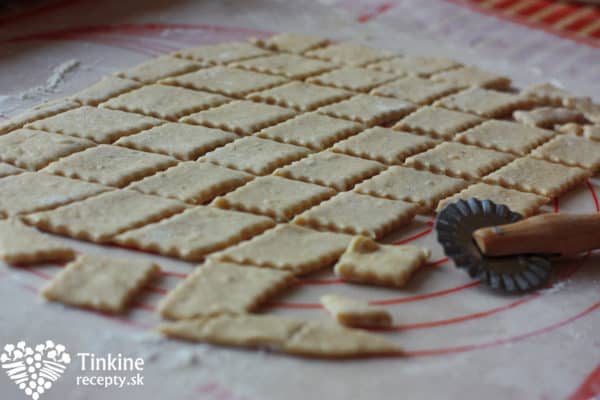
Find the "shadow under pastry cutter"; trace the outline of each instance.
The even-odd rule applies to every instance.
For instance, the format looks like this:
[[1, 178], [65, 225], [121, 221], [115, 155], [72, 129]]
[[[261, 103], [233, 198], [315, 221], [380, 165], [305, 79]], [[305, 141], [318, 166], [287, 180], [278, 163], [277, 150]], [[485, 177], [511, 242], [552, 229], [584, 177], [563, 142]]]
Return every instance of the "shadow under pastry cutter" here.
[[521, 215], [510, 210], [507, 206], [498, 204], [488, 200], [481, 200], [472, 198], [467, 200], [459, 200], [449, 204], [441, 210], [436, 219], [435, 227], [438, 241], [442, 246], [446, 255], [453, 260], [456, 266], [466, 270], [470, 276], [491, 287], [498, 290], [511, 293], [526, 292], [543, 286], [550, 277], [552, 269], [552, 264], [548, 256], [535, 254], [520, 254], [500, 256], [490, 256], [484, 255], [473, 238], [473, 233], [481, 228], [490, 227], [514, 223], [522, 219]]

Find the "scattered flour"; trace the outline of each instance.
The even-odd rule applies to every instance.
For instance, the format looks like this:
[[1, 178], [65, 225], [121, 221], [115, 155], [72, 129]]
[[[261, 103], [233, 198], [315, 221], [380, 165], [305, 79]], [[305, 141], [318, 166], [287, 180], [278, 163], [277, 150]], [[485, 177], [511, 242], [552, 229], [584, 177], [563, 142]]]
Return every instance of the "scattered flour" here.
[[51, 75], [47, 79], [45, 84], [43, 85], [33, 87], [26, 90], [17, 95], [18, 98], [22, 100], [34, 99], [46, 96], [51, 93], [55, 93], [59, 91], [58, 88], [64, 82], [67, 75], [79, 67], [81, 64], [79, 60], [72, 59], [62, 63], [54, 68]]

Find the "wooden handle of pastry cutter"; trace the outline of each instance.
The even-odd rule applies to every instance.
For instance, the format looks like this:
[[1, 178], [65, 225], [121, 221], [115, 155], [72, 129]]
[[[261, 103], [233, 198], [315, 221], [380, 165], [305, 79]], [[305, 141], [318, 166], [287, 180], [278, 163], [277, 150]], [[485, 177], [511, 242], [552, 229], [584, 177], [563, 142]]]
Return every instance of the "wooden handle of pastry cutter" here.
[[495, 256], [529, 253], [550, 253], [571, 254], [600, 248], [600, 214], [544, 214], [535, 216], [510, 224], [481, 228], [473, 232], [473, 237], [480, 250], [486, 255]]

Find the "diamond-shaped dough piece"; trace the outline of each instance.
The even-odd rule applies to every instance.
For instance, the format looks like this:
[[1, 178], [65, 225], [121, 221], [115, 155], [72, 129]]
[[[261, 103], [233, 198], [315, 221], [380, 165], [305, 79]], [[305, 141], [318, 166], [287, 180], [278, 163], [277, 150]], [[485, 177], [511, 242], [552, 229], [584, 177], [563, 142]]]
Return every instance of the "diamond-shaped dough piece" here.
[[415, 215], [417, 206], [403, 201], [379, 198], [353, 192], [343, 192], [297, 216], [293, 222], [297, 224], [312, 228], [351, 234], [359, 234], [377, 239], [381, 238], [394, 230], [411, 222]]
[[104, 256], [80, 255], [77, 259], [66, 265], [42, 291], [42, 295], [49, 300], [60, 302], [67, 305], [86, 308], [113, 313], [120, 313], [125, 311], [128, 304], [154, 276], [158, 274], [159, 268], [156, 264], [146, 261], [110, 258]]
[[473, 113], [480, 116], [489, 118], [509, 115], [515, 110], [521, 108], [527, 108], [533, 105], [533, 101], [525, 97], [509, 93], [501, 92], [474, 87], [458, 93], [443, 98], [433, 103], [436, 106], [467, 112]]
[[23, 128], [11, 132], [5, 135], [0, 136], [0, 160], [9, 162], [19, 167], [31, 170], [39, 169], [60, 158], [95, 145], [94, 143], [88, 140], [36, 130]]
[[242, 97], [251, 92], [268, 89], [287, 82], [286, 78], [234, 68], [220, 67], [213, 67], [162, 80], [159, 83], [177, 86], [181, 86], [190, 89], [200, 90], [217, 93], [233, 97]]
[[286, 143], [303, 146], [307, 147], [314, 150], [321, 150], [330, 146], [334, 143], [358, 132], [363, 129], [362, 125], [349, 121], [315, 113], [305, 113], [281, 123], [259, 131], [256, 135], [260, 137]]
[[222, 197], [217, 197], [212, 203], [218, 207], [228, 209], [234, 209], [269, 216], [281, 221], [287, 221], [297, 214], [309, 208], [334, 195], [336, 191], [332, 189], [308, 183], [291, 180], [276, 176], [266, 176], [255, 179]]
[[287, 271], [225, 263], [207, 263], [199, 267], [173, 290], [167, 296], [162, 302], [159, 310], [162, 317], [173, 320], [188, 319], [225, 314], [244, 314], [255, 310], [271, 298], [294, 282], [294, 275]]
[[381, 61], [368, 65], [368, 68], [418, 76], [428, 76], [435, 73], [454, 68], [459, 67], [460, 64], [450, 59], [421, 56], [414, 56], [406, 55], [404, 56]]
[[339, 63], [348, 64], [354, 66], [360, 66], [383, 59], [392, 57], [394, 53], [375, 49], [355, 43], [349, 42], [343, 42], [312, 50], [305, 53], [307, 56], [326, 60]]
[[551, 199], [546, 197], [511, 189], [505, 188], [501, 186], [491, 185], [484, 183], [477, 183], [450, 197], [440, 201], [437, 208], [437, 212], [441, 211], [445, 206], [460, 199], [467, 200], [471, 198], [476, 198], [482, 200], [490, 200], [498, 204], [503, 204], [509, 207], [512, 211], [520, 214], [525, 218], [535, 213], [543, 204], [548, 203]]
[[320, 301], [323, 306], [339, 324], [352, 327], [389, 327], [392, 323], [392, 316], [386, 309], [371, 306], [367, 303], [362, 301], [358, 301], [348, 297], [330, 294], [321, 296]]
[[454, 142], [444, 142], [434, 148], [422, 153], [409, 157], [406, 161], [406, 165], [414, 167], [418, 169], [426, 169], [436, 173], [442, 173], [451, 176], [469, 179], [477, 179], [506, 164], [513, 160], [514, 156], [509, 154]]
[[437, 202], [441, 199], [459, 191], [467, 185], [467, 182], [461, 179], [436, 174], [426, 171], [421, 171], [410, 168], [399, 166], [393, 166], [382, 173], [357, 185], [354, 190], [357, 192], [385, 198], [401, 200], [417, 203], [426, 209], [434, 208]]
[[336, 64], [320, 60], [302, 57], [294, 54], [280, 53], [278, 54], [241, 61], [229, 64], [231, 66], [269, 74], [280, 75], [293, 79], [302, 79], [336, 68]]
[[14, 175], [23, 172], [23, 170], [12, 165], [7, 163], [1, 162], [0, 163], [0, 178], [11, 175]]
[[287, 52], [301, 54], [309, 50], [327, 45], [330, 41], [328, 39], [293, 33], [280, 33], [265, 39], [263, 38], [256, 38], [251, 41], [256, 45], [270, 50]]
[[515, 154], [520, 155], [524, 155], [537, 146], [553, 137], [556, 134], [552, 131], [507, 121], [497, 120], [488, 120], [483, 123], [457, 135], [455, 139], [462, 143], [476, 145], [482, 147]]
[[567, 108], [540, 107], [527, 111], [516, 111], [512, 114], [515, 120], [526, 125], [543, 128], [551, 128], [558, 124], [577, 123], [585, 123], [586, 121], [584, 116], [580, 111]]
[[351, 120], [371, 126], [393, 121], [399, 119], [415, 110], [416, 107], [412, 104], [401, 100], [360, 94], [349, 99], [343, 101], [319, 108], [318, 112], [335, 117]]
[[101, 243], [107, 242], [113, 237], [121, 232], [148, 224], [170, 216], [184, 209], [186, 205], [177, 201], [151, 196], [128, 190], [114, 190], [48, 211], [37, 212], [23, 217], [26, 223], [33, 225], [43, 230], [84, 240]]
[[238, 138], [238, 136], [230, 132], [205, 127], [179, 123], [167, 123], [136, 134], [119, 139], [113, 144], [133, 149], [162, 154], [184, 160], [194, 160], [207, 152], [224, 145]]
[[203, 206], [198, 206], [166, 219], [120, 234], [112, 240], [125, 246], [157, 253], [190, 261], [201, 261], [206, 254], [222, 249], [261, 233], [275, 225], [274, 221], [269, 218], [257, 215]]
[[128, 79], [119, 78], [119, 77], [108, 76], [103, 78], [91, 86], [69, 97], [85, 105], [94, 106], [110, 98], [135, 89], [141, 86], [141, 83]]
[[176, 164], [176, 160], [167, 156], [133, 150], [117, 146], [107, 145], [99, 145], [61, 159], [47, 166], [43, 171], [64, 176], [103, 184], [109, 186], [123, 187], [130, 182], [147, 176]]
[[210, 258], [216, 260], [247, 264], [270, 268], [288, 270], [297, 275], [303, 274], [323, 268], [335, 262], [344, 251], [352, 237], [344, 234], [317, 231], [290, 224], [283, 224], [249, 240], [214, 254]]
[[590, 172], [578, 167], [572, 167], [537, 159], [530, 157], [523, 157], [515, 160], [489, 175], [484, 178], [485, 183], [498, 184], [506, 187], [534, 193], [553, 198], [567, 191], [587, 178], [590, 174]]
[[435, 100], [452, 93], [456, 92], [462, 88], [462, 86], [447, 82], [437, 82], [426, 79], [413, 76], [409, 76], [404, 78], [387, 83], [372, 90], [370, 94], [375, 95], [398, 98], [404, 100], [409, 101], [413, 103], [422, 105], [431, 103]]
[[20, 114], [5, 121], [0, 122], [0, 134], [2, 134], [22, 127], [28, 123], [54, 115], [81, 106], [78, 102], [68, 99], [60, 99], [53, 101], [42, 103]]
[[380, 127], [373, 127], [362, 132], [357, 135], [337, 143], [332, 148], [333, 151], [343, 153], [354, 156], [377, 161], [387, 164], [397, 164], [402, 162], [406, 157], [426, 150], [436, 144], [435, 140], [426, 137]]
[[9, 216], [49, 209], [88, 197], [109, 190], [108, 187], [92, 183], [41, 173], [26, 172], [6, 177], [0, 180], [0, 214], [4, 214]]
[[320, 153], [314, 154], [302, 160], [295, 162], [288, 166], [277, 169], [273, 174], [291, 179], [304, 181], [330, 187], [338, 191], [350, 190], [356, 183], [368, 178], [382, 171], [386, 167], [378, 162], [329, 151], [325, 151]]
[[234, 132], [240, 135], [249, 135], [259, 130], [283, 121], [293, 116], [297, 113], [292, 110], [280, 107], [247, 101], [233, 101], [233, 102], [214, 108], [190, 115], [181, 119], [180, 122], [202, 125], [212, 128], [218, 128]]
[[398, 74], [370, 69], [355, 67], [344, 67], [314, 77], [308, 78], [306, 82], [327, 86], [331, 86], [347, 90], [367, 92], [371, 89], [379, 85], [383, 84], [399, 77]]
[[562, 163], [567, 165], [576, 166], [596, 172], [600, 167], [600, 143], [589, 140], [581, 137], [570, 135], [558, 135], [557, 137], [535, 149], [531, 154], [533, 157], [546, 159], [550, 161]]
[[334, 268], [335, 274], [344, 280], [360, 283], [399, 287], [404, 286], [415, 272], [426, 263], [430, 255], [430, 250], [410, 245], [383, 245], [363, 236], [356, 236], [352, 241], [337, 263]]
[[566, 106], [576, 98], [573, 95], [566, 91], [557, 87], [550, 83], [543, 83], [527, 86], [521, 93], [522, 95], [535, 100], [537, 104], [552, 106]]
[[208, 163], [192, 162], [183, 162], [175, 166], [131, 184], [126, 188], [149, 194], [180, 200], [192, 204], [203, 204], [244, 184], [254, 177], [243, 172], [233, 170]]
[[340, 89], [315, 85], [303, 82], [294, 81], [286, 84], [265, 90], [249, 94], [245, 97], [250, 100], [291, 108], [300, 111], [310, 111], [322, 106], [349, 98], [353, 93]]
[[309, 154], [309, 152], [306, 148], [259, 138], [253, 136], [249, 136], [237, 140], [211, 152], [200, 158], [199, 161], [205, 161], [225, 167], [243, 171], [257, 175], [264, 175], [270, 173], [277, 167], [288, 164]]
[[419, 109], [406, 117], [392, 127], [396, 130], [402, 130], [414, 132], [421, 134], [426, 134], [436, 138], [450, 139], [457, 133], [463, 131], [476, 125], [483, 121], [481, 118], [471, 114], [434, 107], [426, 106]]
[[179, 75], [197, 70], [205, 66], [201, 63], [197, 63], [169, 56], [163, 56], [151, 59], [124, 71], [118, 72], [116, 75], [122, 78], [126, 78], [145, 83], [152, 83], [164, 78]]
[[161, 85], [148, 85], [111, 99], [101, 104], [100, 107], [138, 113], [158, 118], [175, 121], [186, 115], [220, 105], [230, 101], [230, 99], [221, 95], [182, 88], [178, 87]]
[[111, 110], [85, 106], [28, 124], [27, 128], [37, 129], [90, 139], [98, 143], [109, 143], [114, 141], [120, 137], [135, 133], [152, 127], [160, 124], [163, 122], [157, 119], [117, 110]]
[[0, 259], [3, 259], [6, 263], [13, 264], [38, 263], [56, 261], [62, 261], [71, 259], [76, 255], [74, 251], [60, 242], [49, 237], [23, 224], [16, 219], [0, 221]]
[[268, 55], [272, 53], [248, 43], [242, 42], [229, 42], [211, 45], [207, 45], [179, 50], [174, 55], [178, 57], [213, 64], [225, 64], [231, 62], [255, 57]]
[[475, 67], [467, 66], [437, 73], [430, 78], [435, 81], [443, 81], [452, 83], [463, 86], [474, 86], [493, 89], [506, 89], [511, 85], [511, 80], [507, 77], [488, 72]]

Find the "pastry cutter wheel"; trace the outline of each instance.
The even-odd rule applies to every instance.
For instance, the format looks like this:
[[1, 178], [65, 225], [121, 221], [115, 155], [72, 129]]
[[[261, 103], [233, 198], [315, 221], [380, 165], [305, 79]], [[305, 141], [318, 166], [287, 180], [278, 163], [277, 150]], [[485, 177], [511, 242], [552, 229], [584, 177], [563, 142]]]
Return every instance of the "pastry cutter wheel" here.
[[515, 293], [528, 291], [542, 286], [550, 276], [552, 268], [551, 256], [559, 254], [571, 254], [600, 248], [600, 214], [543, 214], [524, 219], [520, 214], [513, 212], [506, 206], [489, 201], [473, 198], [450, 203], [439, 212], [435, 225], [438, 240], [447, 256], [453, 260], [457, 267], [464, 269], [473, 277], [495, 289]]

